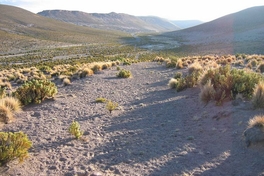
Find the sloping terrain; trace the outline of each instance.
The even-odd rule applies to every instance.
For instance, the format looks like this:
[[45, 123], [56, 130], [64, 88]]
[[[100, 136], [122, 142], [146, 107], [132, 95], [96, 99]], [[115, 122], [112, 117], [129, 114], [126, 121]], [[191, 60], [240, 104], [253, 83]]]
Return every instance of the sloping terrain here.
[[[18, 175], [24, 176], [31, 175], [72, 175], [84, 176], [100, 175], [109, 176], [119, 175], [140, 176], [144, 175], [151, 176], [203, 175], [204, 176], [237, 175], [241, 176], [264, 175], [263, 165], [264, 155], [263, 145], [255, 144], [247, 148], [242, 134], [247, 127], [247, 121], [256, 115], [262, 114], [264, 110], [252, 110], [250, 102], [240, 101], [235, 107], [228, 101], [222, 107], [210, 102], [206, 107], [199, 99], [199, 87], [193, 88], [180, 92], [170, 89], [167, 85], [168, 81], [175, 73], [176, 69], [168, 69], [163, 65], [153, 62], [136, 64], [121, 67], [132, 71], [133, 78], [121, 79], [116, 77], [116, 69], [104, 70], [102, 74], [96, 74], [90, 77], [75, 81], [69, 86], [64, 87], [60, 86], [55, 101], [46, 101], [41, 104], [25, 107], [23, 112], [18, 114], [14, 123], [7, 124], [0, 130], [7, 131], [24, 131], [33, 143], [33, 147], [30, 151], [30, 157], [20, 164], [10, 163], [0, 174], [13, 176]], [[85, 140], [76, 140], [67, 132], [72, 120], [78, 121], [84, 133]], [[94, 103], [97, 97], [103, 97], [119, 103], [119, 109], [114, 111], [110, 114], [103, 103]], [[187, 72], [186, 68], [178, 71]]]
[[11, 6], [4, 5], [0, 5], [0, 41], [2, 44], [0, 48], [0, 52], [14, 52], [20, 49], [28, 49], [43, 46], [48, 46], [66, 44], [73, 44], [96, 43], [105, 43], [118, 42], [120, 36], [121, 37], [127, 36], [129, 35], [121, 32], [117, 32], [102, 30], [91, 28], [79, 26], [44, 17], [30, 12], [23, 9]]
[[126, 14], [120, 13], [114, 13], [114, 12], [106, 14], [100, 13], [88, 13], [77, 11], [55, 10], [46, 10], [38, 13], [38, 14], [47, 17], [74, 24], [83, 26], [87, 26], [95, 28], [112, 30], [116, 30], [123, 31], [131, 33], [153, 32], [164, 32], [169, 31], [178, 30], [179, 28], [167, 20], [156, 17], [138, 17]]
[[197, 20], [172, 20], [171, 23], [175, 24], [177, 26], [182, 29], [188, 28], [202, 24], [204, 22]]
[[210, 52], [212, 54], [222, 54], [245, 53], [249, 53], [264, 54], [264, 42], [263, 44], [264, 36], [264, 18], [262, 18], [264, 15], [264, 6], [257, 6], [259, 7], [254, 7], [243, 10], [236, 13], [230, 14], [212, 21], [190, 28], [183, 30], [172, 32], [164, 34], [172, 37], [182, 42], [180, 43], [186, 47], [184, 48], [189, 48], [188, 52], [206, 53]]

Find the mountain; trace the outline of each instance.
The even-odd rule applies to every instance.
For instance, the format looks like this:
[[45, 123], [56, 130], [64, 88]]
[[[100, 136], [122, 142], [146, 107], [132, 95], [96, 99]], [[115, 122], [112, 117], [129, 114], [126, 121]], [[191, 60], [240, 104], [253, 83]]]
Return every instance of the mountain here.
[[182, 29], [188, 28], [202, 24], [204, 22], [197, 20], [174, 20], [170, 21], [170, 22]]
[[178, 30], [182, 29], [178, 26], [174, 24], [168, 20], [158, 17], [152, 16], [141, 16], [137, 17], [149, 24], [153, 26], [159, 30], [157, 31], [165, 31], [163, 30], [167, 31]]
[[51, 45], [71, 44], [94, 43], [104, 43], [115, 42], [119, 41], [120, 37], [126, 37], [130, 35], [120, 32], [116, 32], [96, 29], [92, 28], [79, 26], [44, 17], [30, 12], [26, 10], [17, 7], [5, 5], [0, 5], [0, 52], [6, 52], [11, 50], [26, 49], [33, 49], [36, 47]]
[[167, 20], [157, 17], [138, 17], [126, 14], [120, 13], [116, 13], [114, 12], [106, 14], [100, 13], [88, 13], [77, 11], [55, 10], [46, 10], [38, 13], [38, 14], [47, 17], [66, 22], [82, 26], [86, 26], [101, 29], [113, 30], [117, 30], [131, 33], [162, 32], [170, 31], [179, 30], [179, 28]]
[[171, 32], [164, 34], [164, 36], [170, 37], [180, 42], [181, 46], [185, 46], [185, 49], [188, 48], [188, 52], [207, 53], [221, 54], [244, 53], [257, 53], [264, 54], [264, 13], [264, 6], [256, 6], [258, 7], [253, 7], [231, 14], [222, 17], [214, 20], [210, 22], [204, 23], [200, 25], [189, 28], [183, 30]]

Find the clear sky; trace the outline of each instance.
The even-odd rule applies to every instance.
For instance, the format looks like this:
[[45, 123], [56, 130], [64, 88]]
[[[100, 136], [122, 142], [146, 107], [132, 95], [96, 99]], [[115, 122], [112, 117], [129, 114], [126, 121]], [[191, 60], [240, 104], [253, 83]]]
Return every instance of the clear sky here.
[[222, 16], [242, 10], [250, 7], [257, 6], [264, 6], [264, 0], [0, 0], [0, 4], [3, 4], [17, 6], [35, 13], [45, 10], [76, 10], [91, 13], [108, 13], [112, 12], [123, 13], [139, 16], [149, 16], [147, 15], [162, 17], [171, 20], [200, 20], [205, 22], [213, 20]]

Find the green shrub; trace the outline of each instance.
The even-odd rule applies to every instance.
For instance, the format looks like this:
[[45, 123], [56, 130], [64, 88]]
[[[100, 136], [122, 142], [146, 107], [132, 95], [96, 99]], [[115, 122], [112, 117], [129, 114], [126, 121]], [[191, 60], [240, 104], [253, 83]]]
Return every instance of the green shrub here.
[[11, 161], [16, 160], [14, 159], [19, 159], [20, 162], [23, 162], [26, 157], [27, 159], [28, 155], [28, 151], [31, 146], [32, 146], [32, 142], [28, 139], [27, 135], [22, 132], [13, 132], [15, 133], [9, 132], [0, 132], [0, 166], [2, 166], [6, 164]]
[[104, 103], [108, 100], [106, 98], [100, 97], [95, 100], [97, 103]]
[[118, 103], [114, 102], [113, 102], [110, 100], [109, 100], [106, 105], [106, 109], [110, 112], [111, 115], [111, 112], [117, 108], [118, 107]]
[[83, 133], [80, 129], [80, 124], [78, 122], [74, 121], [73, 121], [69, 128], [69, 133], [74, 136], [75, 136], [76, 139], [79, 139], [83, 134]]
[[57, 92], [57, 88], [55, 84], [48, 80], [32, 80], [25, 83], [17, 89], [14, 93], [15, 97], [17, 97], [23, 105], [26, 105], [32, 103], [40, 103], [46, 98], [53, 98]]
[[117, 77], [123, 78], [127, 78], [132, 77], [132, 73], [128, 70], [126, 70], [122, 69], [122, 71], [121, 69], [117, 75]]
[[233, 99], [237, 94], [241, 94], [245, 97], [247, 98], [251, 98], [253, 93], [253, 90], [256, 84], [262, 79], [261, 75], [256, 73], [252, 71], [241, 70], [237, 69], [232, 69], [229, 65], [222, 67], [217, 68], [213, 70], [213, 69], [208, 70], [201, 79], [200, 82], [202, 88], [209, 80], [213, 86], [215, 92], [213, 97], [215, 101], [219, 104], [220, 103], [225, 99]]

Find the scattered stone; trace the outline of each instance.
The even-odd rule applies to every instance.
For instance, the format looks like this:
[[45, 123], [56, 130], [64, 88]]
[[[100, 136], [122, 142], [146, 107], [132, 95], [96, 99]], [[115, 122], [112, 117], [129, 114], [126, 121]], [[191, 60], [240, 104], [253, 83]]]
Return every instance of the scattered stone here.
[[189, 136], [188, 135], [187, 140], [194, 140], [194, 136]]

